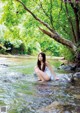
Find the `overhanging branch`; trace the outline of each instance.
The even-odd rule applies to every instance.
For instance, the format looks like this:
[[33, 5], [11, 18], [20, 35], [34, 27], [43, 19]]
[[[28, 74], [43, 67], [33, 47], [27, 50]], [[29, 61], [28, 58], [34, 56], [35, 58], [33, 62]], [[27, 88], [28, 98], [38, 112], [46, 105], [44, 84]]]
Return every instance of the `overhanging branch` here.
[[51, 38], [64, 45], [71, 48], [73, 50], [71, 51], [76, 51], [77, 48], [76, 47], [72, 42], [68, 40], [61, 37], [59, 37], [61, 36], [56, 33], [52, 33], [43, 29], [39, 27], [40, 30]]

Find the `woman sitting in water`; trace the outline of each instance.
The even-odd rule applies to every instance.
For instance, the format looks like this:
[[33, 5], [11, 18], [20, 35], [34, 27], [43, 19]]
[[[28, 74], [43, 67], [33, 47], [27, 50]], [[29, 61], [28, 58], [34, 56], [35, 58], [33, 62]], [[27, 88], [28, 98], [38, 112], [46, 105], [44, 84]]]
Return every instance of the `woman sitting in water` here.
[[38, 57], [37, 66], [35, 68], [35, 73], [37, 74], [39, 82], [40, 81], [46, 81], [53, 80], [55, 76], [55, 79], [59, 79], [56, 77], [56, 75], [53, 70], [52, 68], [46, 60], [46, 56], [45, 53], [41, 52], [42, 53], [39, 53]]

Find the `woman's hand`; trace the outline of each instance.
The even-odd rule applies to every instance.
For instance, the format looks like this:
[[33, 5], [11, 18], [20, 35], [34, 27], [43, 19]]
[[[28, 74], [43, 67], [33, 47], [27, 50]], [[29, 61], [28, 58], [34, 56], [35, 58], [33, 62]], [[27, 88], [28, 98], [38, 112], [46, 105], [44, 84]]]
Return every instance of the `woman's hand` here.
[[59, 78], [57, 77], [54, 78], [57, 80], [59, 80]]

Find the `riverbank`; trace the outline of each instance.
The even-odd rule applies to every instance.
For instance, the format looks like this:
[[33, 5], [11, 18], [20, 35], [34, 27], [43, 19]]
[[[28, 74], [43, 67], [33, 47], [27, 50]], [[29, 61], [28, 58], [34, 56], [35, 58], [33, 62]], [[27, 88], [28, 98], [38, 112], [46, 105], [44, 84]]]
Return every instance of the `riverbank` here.
[[[7, 54], [9, 55], [0, 54], [0, 57], [13, 58], [33, 58], [37, 59], [37, 56], [27, 55], [15, 55]], [[51, 56], [47, 56], [47, 59], [60, 60], [64, 61], [65, 63], [68, 62], [68, 61], [63, 58], [65, 57], [61, 57]]]

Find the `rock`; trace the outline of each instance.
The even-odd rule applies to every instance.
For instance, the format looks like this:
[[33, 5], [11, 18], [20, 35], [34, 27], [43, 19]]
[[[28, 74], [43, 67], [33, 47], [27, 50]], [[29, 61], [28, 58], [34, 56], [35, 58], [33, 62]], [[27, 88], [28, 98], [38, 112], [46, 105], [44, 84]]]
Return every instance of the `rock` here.
[[80, 72], [76, 72], [74, 75], [74, 77], [80, 78]]
[[61, 65], [58, 69], [69, 71], [71, 70], [71, 66], [67, 65]]
[[77, 99], [80, 99], [80, 95], [75, 95], [73, 96]]
[[8, 67], [10, 65], [4, 64], [0, 64], [1, 66]]
[[56, 101], [47, 106], [40, 109], [35, 112], [38, 113], [56, 113], [58, 112], [62, 113], [64, 109], [63, 110], [63, 106], [58, 102]]
[[13, 82], [9, 79], [7, 78], [2, 81], [6, 83], [10, 83]]
[[64, 63], [60, 65], [61, 66], [57, 68], [61, 70], [69, 71], [73, 72], [80, 71], [80, 67], [79, 67], [75, 64], [69, 64], [65, 65]]

